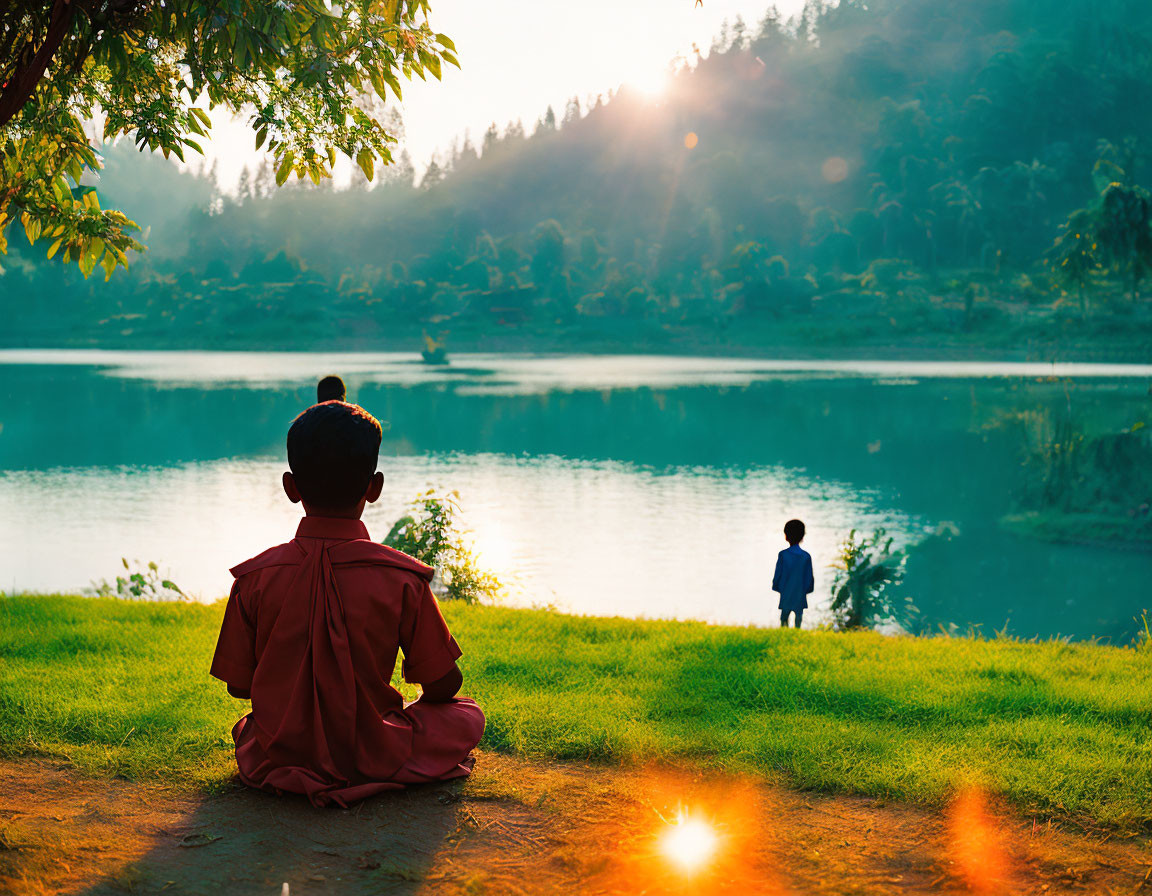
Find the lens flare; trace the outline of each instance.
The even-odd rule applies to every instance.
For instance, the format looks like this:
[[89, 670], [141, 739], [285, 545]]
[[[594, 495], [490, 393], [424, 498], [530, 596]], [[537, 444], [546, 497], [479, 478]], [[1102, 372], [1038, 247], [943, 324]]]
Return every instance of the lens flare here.
[[688, 816], [682, 810], [664, 833], [661, 842], [661, 849], [668, 861], [685, 873], [689, 873], [700, 869], [714, 854], [720, 840], [711, 825], [701, 818]]
[[952, 858], [960, 875], [964, 878], [971, 893], [989, 895], [1013, 891], [1010, 885], [1010, 860], [1004, 835], [991, 811], [986, 795], [980, 789], [971, 789], [960, 793], [949, 808], [949, 821]]
[[835, 184], [843, 182], [848, 176], [849, 172], [848, 163], [843, 158], [837, 157], [833, 157], [826, 160], [822, 166], [822, 174], [825, 180], [831, 184]]

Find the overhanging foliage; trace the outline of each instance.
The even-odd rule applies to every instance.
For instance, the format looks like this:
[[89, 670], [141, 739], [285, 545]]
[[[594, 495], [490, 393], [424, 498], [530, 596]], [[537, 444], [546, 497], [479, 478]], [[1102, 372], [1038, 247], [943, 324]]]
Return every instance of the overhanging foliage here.
[[139, 228], [121, 212], [101, 209], [92, 189], [82, 183], [85, 171], [99, 170], [100, 160], [85, 133], [86, 122], [100, 121], [104, 140], [128, 133], [139, 146], [184, 158], [188, 150], [199, 152], [211, 126], [208, 110], [216, 106], [248, 114], [258, 148], [265, 146], [275, 159], [276, 181], [281, 184], [293, 174], [316, 181], [329, 175], [338, 155], [349, 157], [371, 180], [377, 163], [389, 164], [393, 139], [375, 110], [388, 93], [401, 98], [400, 76], [440, 77], [442, 63], [457, 64], [451, 40], [428, 26], [428, 0], [295, 0], [291, 3], [236, 0], [29, 0], [0, 8], [0, 253], [7, 250], [5, 230], [18, 217], [29, 240], [50, 239], [49, 257], [62, 250], [65, 261], [77, 262], [86, 277], [99, 263], [109, 277], [118, 265], [127, 266], [127, 251], [143, 248], [133, 235]]

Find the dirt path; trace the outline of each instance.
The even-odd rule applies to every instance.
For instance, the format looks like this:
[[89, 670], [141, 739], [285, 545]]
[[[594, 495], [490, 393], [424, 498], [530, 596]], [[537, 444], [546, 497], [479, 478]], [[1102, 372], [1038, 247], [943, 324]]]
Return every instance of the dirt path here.
[[[121, 781], [86, 777], [44, 761], [0, 762], [0, 894], [142, 893], [279, 896], [286, 881], [292, 896], [371, 893], [472, 894], [628, 893], [899, 894], [1152, 894], [1152, 842], [1146, 837], [1082, 833], [1011, 816], [972, 793], [943, 813], [863, 798], [796, 793], [745, 780], [662, 769], [629, 770], [542, 763], [484, 753], [469, 783], [424, 788], [376, 798], [352, 810], [313, 810], [306, 802], [241, 790], [209, 797]], [[709, 823], [719, 838], [713, 857], [693, 872], [680, 871], [661, 845], [681, 807]], [[675, 854], [685, 859], [698, 843], [688, 837]]]

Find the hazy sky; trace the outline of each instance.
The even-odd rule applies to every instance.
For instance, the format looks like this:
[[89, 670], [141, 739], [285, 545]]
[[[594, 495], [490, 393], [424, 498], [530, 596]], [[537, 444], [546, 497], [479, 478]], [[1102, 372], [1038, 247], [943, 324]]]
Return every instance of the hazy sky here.
[[[528, 131], [550, 103], [561, 118], [567, 97], [575, 95], [583, 99], [627, 83], [656, 94], [670, 61], [679, 54], [689, 56], [694, 41], [705, 54], [722, 21], [742, 15], [750, 28], [755, 28], [771, 0], [706, 0], [699, 6], [690, 0], [432, 0], [431, 25], [454, 39], [462, 68], [445, 67], [442, 82], [404, 84], [403, 114], [407, 135], [405, 143], [419, 172], [435, 151], [444, 150], [467, 129], [477, 145], [493, 120], [502, 129], [509, 122], [521, 118]], [[242, 168], [254, 162], [253, 137], [241, 121], [233, 123], [218, 114], [207, 156], [217, 162], [220, 181], [226, 188], [233, 185]], [[788, 16], [800, 5], [800, 0], [782, 0], [777, 6]]]

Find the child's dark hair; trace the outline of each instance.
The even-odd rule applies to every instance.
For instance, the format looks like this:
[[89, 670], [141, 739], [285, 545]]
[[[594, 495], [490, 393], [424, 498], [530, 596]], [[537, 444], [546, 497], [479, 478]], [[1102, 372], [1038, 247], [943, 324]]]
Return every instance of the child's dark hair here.
[[805, 535], [805, 525], [801, 520], [793, 519], [787, 522], [784, 527], [784, 534], [786, 541], [790, 544], [797, 544], [802, 541]]
[[346, 389], [344, 381], [339, 376], [333, 375], [322, 377], [317, 386], [317, 402], [321, 403], [332, 400], [345, 401], [346, 397]]
[[307, 408], [291, 424], [287, 438], [288, 461], [302, 499], [315, 507], [339, 509], [355, 506], [364, 495], [376, 470], [382, 435], [381, 425], [373, 416], [358, 406], [338, 401], [330, 401]]

